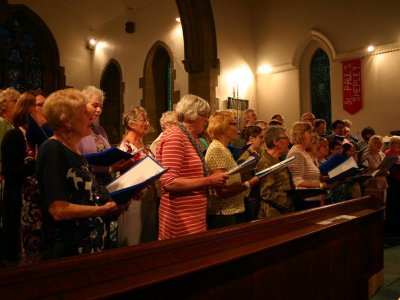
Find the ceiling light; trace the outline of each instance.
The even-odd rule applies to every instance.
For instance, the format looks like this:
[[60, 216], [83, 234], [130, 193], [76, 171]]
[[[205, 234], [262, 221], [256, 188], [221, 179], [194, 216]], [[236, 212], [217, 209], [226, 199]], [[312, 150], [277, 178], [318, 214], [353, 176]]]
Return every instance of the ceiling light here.
[[86, 48], [89, 50], [94, 50], [96, 46], [97, 42], [94, 38], [90, 38], [92, 39], [87, 40], [86, 44]]

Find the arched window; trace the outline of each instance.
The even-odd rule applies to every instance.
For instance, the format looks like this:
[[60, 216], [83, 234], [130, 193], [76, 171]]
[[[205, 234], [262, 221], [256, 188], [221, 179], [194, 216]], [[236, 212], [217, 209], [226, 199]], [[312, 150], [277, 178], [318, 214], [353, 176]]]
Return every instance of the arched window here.
[[331, 99], [330, 76], [330, 63], [329, 58], [325, 51], [320, 48], [318, 48], [313, 56], [311, 60], [310, 72], [311, 90], [311, 102], [312, 110], [313, 114], [319, 118], [323, 119], [327, 122], [328, 126], [326, 127], [330, 128], [332, 118], [331, 109]]
[[330, 70], [330, 62], [335, 60], [336, 55], [335, 48], [328, 38], [320, 32], [314, 31], [310, 31], [299, 45], [296, 50], [293, 57], [293, 65], [299, 68], [300, 98], [300, 113], [311, 112], [318, 118], [326, 120], [329, 129], [330, 128], [332, 116], [331, 97]]
[[12, 87], [22, 92], [26, 90], [35, 90], [40, 89], [49, 93], [65, 86], [65, 78], [63, 68], [59, 66], [59, 54], [57, 46], [53, 37], [50, 31], [42, 20], [28, 8], [22, 5], [6, 5], [2, 6], [5, 14], [0, 23], [0, 87]]
[[124, 128], [122, 125], [122, 115], [124, 111], [122, 89], [123, 84], [122, 81], [122, 74], [120, 64], [112, 58], [107, 64], [102, 74], [100, 84], [101, 89], [105, 92], [105, 99], [102, 113], [100, 117], [100, 125], [104, 128], [107, 133], [110, 144], [118, 144], [121, 140], [124, 132]]
[[144, 66], [143, 78], [141, 80], [140, 87], [143, 88], [143, 95], [142, 106], [147, 110], [150, 121], [150, 128], [149, 132], [145, 137], [145, 142], [150, 142], [154, 140], [161, 131], [159, 120], [163, 112], [170, 110], [173, 110], [173, 105], [179, 98], [179, 93], [174, 92], [174, 86], [175, 72], [173, 68], [172, 52], [168, 46], [163, 42], [157, 41], [148, 52]]

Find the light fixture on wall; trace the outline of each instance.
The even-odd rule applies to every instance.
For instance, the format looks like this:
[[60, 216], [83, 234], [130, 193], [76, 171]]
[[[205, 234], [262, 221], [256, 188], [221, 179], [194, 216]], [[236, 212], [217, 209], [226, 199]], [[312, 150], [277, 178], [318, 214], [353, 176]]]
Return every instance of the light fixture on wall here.
[[272, 72], [272, 67], [269, 65], [263, 65], [259, 66], [257, 70], [259, 74], [268, 74]]
[[86, 48], [89, 50], [94, 50], [96, 46], [97, 42], [94, 38], [91, 38], [87, 40], [86, 43]]
[[373, 45], [369, 45], [367, 49], [367, 51], [371, 53], [372, 52], [376, 49], [375, 48]]
[[180, 17], [178, 17], [174, 20], [176, 20], [176, 22], [181, 23], [181, 21]]

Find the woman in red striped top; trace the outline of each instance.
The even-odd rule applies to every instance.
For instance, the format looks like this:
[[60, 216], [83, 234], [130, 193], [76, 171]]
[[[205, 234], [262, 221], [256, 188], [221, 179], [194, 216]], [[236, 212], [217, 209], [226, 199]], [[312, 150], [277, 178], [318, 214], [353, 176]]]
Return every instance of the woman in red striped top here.
[[176, 107], [178, 118], [177, 126], [172, 126], [165, 131], [157, 147], [156, 158], [164, 167], [170, 169], [161, 177], [162, 195], [159, 211], [159, 240], [163, 240], [199, 232], [206, 231], [207, 187], [223, 185], [227, 177], [225, 173], [220, 172], [209, 175], [197, 136], [202, 133], [207, 125], [210, 110], [208, 102], [196, 95], [185, 95], [179, 102]]

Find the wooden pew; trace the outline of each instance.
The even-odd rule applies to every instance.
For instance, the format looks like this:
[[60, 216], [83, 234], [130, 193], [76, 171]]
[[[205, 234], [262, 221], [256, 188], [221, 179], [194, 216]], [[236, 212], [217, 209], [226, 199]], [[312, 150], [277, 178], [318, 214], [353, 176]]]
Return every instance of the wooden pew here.
[[110, 298], [148, 299], [333, 299], [368, 299], [382, 282], [383, 258], [383, 214], [382, 201], [377, 197], [368, 196], [342, 203], [295, 213], [267, 221], [257, 221], [167, 241], [149, 243], [137, 246], [123, 248], [101, 253], [45, 262], [0, 272], [0, 294], [2, 299], [38, 298], [43, 299], [63, 298], [68, 299]]

